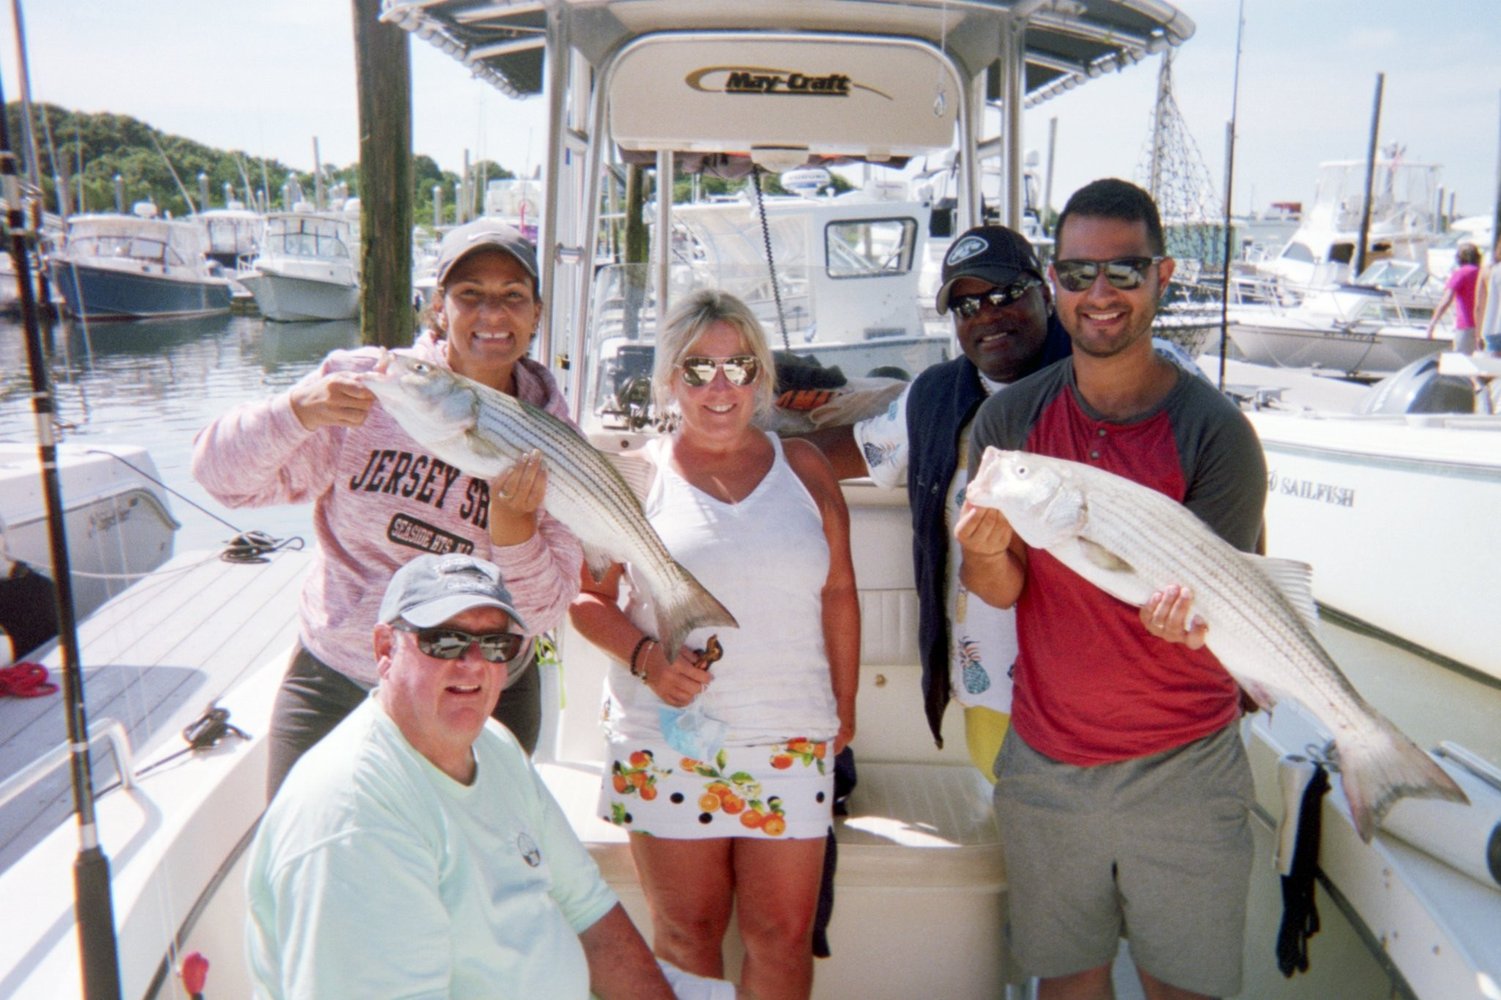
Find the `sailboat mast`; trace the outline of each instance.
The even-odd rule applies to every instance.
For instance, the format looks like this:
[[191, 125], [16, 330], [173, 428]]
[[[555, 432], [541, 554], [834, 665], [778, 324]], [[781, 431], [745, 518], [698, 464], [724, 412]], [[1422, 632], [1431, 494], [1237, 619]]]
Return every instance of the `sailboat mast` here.
[[1370, 220], [1372, 210], [1375, 163], [1377, 154], [1380, 116], [1384, 83], [1384, 73], [1377, 73], [1366, 167], [1364, 194], [1355, 267], [1351, 275], [1352, 280], [1365, 270], [1367, 258]]
[[1240, 0], [1237, 11], [1236, 47], [1231, 99], [1231, 115], [1226, 125], [1225, 178], [1223, 213], [1223, 250], [1221, 264], [1220, 328], [1218, 387], [1223, 390], [1226, 383], [1226, 359], [1228, 351], [1228, 315], [1231, 287], [1231, 264], [1233, 244], [1233, 219], [1232, 215], [1236, 133], [1238, 117], [1239, 80], [1244, 26], [1244, 0]]
[[16, 273], [32, 388], [32, 400], [45, 498], [63, 666], [62, 675], [70, 751], [70, 773], [80, 846], [74, 865], [75, 907], [85, 1000], [118, 1000], [121, 994], [118, 951], [111, 893], [109, 860], [100, 848], [94, 810], [94, 796], [83, 681], [76, 628], [55, 437], [54, 407], [39, 328], [38, 309], [30, 276], [25, 215], [6, 119], [0, 114], [0, 176], [6, 197], [11, 259]]

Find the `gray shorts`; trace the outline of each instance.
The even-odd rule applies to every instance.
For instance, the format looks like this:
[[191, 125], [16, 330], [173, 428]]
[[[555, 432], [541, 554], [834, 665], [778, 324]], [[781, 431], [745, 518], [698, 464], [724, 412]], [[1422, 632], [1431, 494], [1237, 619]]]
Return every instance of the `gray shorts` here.
[[1011, 729], [1006, 736], [996, 762], [995, 806], [1005, 846], [1012, 952], [1026, 976], [1057, 977], [1111, 964], [1123, 935], [1138, 966], [1169, 985], [1213, 996], [1231, 996], [1240, 992], [1244, 927], [1253, 847], [1248, 811], [1254, 795], [1250, 770], [1237, 724], [1197, 741], [1150, 757], [1085, 768], [1058, 762], [1034, 751]]

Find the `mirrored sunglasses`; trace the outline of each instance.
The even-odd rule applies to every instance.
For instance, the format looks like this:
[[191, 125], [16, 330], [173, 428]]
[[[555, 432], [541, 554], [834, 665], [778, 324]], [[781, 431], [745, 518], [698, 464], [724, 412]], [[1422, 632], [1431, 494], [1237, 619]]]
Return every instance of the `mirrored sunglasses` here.
[[476, 634], [450, 628], [419, 628], [403, 621], [392, 622], [392, 628], [413, 634], [418, 648], [424, 654], [441, 660], [456, 660], [462, 657], [472, 645], [478, 645], [482, 658], [491, 663], [503, 663], [511, 661], [520, 653], [525, 641], [524, 635], [511, 632]]
[[1055, 260], [1052, 265], [1059, 284], [1065, 289], [1072, 292], [1082, 292], [1091, 286], [1102, 271], [1110, 285], [1121, 290], [1131, 290], [1139, 287], [1146, 280], [1148, 268], [1164, 260], [1162, 256], [1147, 257], [1126, 257], [1105, 261], [1079, 260]]
[[759, 372], [759, 364], [753, 355], [740, 355], [723, 358], [696, 356], [685, 357], [680, 364], [684, 383], [691, 387], [701, 387], [710, 383], [714, 378], [716, 369], [722, 370], [730, 384], [737, 387], [744, 387], [755, 381]]
[[969, 319], [978, 314], [986, 304], [1001, 309], [1021, 299], [1032, 289], [1040, 285], [1038, 279], [1025, 279], [1007, 286], [994, 288], [985, 292], [951, 297], [949, 301], [950, 308], [962, 318]]

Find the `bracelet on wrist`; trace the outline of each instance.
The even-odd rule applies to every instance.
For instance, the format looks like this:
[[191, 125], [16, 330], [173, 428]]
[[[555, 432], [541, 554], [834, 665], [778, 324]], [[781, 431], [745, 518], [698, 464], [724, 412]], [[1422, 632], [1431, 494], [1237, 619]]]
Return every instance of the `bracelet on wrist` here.
[[628, 662], [628, 669], [632, 676], [636, 677], [645, 683], [647, 679], [645, 667], [641, 657], [642, 651], [651, 644], [655, 644], [656, 640], [648, 635], [643, 635], [634, 647]]

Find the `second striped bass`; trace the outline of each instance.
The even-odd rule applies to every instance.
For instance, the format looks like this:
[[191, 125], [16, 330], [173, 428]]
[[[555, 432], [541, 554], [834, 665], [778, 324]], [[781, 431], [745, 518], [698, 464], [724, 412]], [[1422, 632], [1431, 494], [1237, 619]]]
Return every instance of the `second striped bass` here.
[[1248, 555], [1232, 547], [1184, 506], [1153, 489], [1092, 466], [1053, 457], [988, 448], [966, 492], [967, 501], [1001, 510], [1015, 531], [1030, 547], [1046, 550], [1076, 574], [1120, 600], [1138, 607], [1167, 586], [1180, 585], [1193, 591], [1193, 613], [1207, 625], [1206, 646], [1257, 703], [1268, 709], [1282, 698], [1294, 699], [1311, 711], [1335, 742], [1343, 788], [1358, 833], [1368, 842], [1389, 807], [1404, 795], [1467, 802], [1464, 793], [1441, 767], [1360, 696], [1316, 638], [1312, 627], [1317, 615], [1307, 586], [1308, 566]]
[[737, 625], [731, 613], [670, 555], [643, 513], [639, 499], [608, 459], [571, 426], [543, 410], [442, 367], [396, 352], [386, 352], [380, 367], [361, 381], [413, 439], [443, 460], [473, 476], [493, 480], [531, 450], [539, 450], [548, 476], [543, 507], [572, 531], [583, 544], [588, 565], [597, 576], [612, 562], [630, 563], [647, 582], [662, 648], [675, 652], [689, 632], [698, 627]]

